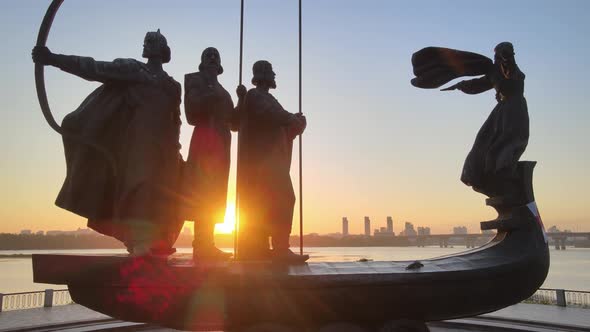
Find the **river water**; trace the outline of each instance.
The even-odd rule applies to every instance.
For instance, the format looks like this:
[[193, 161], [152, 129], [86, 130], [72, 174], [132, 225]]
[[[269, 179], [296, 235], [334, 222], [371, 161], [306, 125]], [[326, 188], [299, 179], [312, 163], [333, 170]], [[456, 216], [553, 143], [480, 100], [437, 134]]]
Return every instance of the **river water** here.
[[[310, 262], [328, 261], [332, 262], [357, 261], [363, 258], [378, 261], [392, 261], [422, 259], [457, 253], [465, 250], [465, 247], [450, 248], [428, 247], [423, 248], [409, 247], [306, 247], [305, 252], [311, 255]], [[27, 255], [41, 253], [88, 254], [125, 254], [125, 250], [116, 250], [100, 249], [98, 250], [44, 250], [0, 251], [0, 293], [9, 293], [42, 290], [47, 288], [60, 289], [67, 287], [63, 285], [33, 284], [31, 257], [9, 257], [5, 255]], [[590, 248], [568, 248], [564, 251], [551, 249], [551, 267], [547, 278], [542, 287], [547, 288], [557, 288], [590, 291]], [[193, 248], [179, 248], [178, 253], [191, 253]], [[293, 248], [295, 252], [299, 248]]]

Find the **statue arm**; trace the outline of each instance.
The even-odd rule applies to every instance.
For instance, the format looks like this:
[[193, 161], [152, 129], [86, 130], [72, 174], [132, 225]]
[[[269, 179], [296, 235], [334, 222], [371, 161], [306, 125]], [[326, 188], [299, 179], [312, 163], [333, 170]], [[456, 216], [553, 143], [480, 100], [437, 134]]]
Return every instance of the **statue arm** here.
[[449, 91], [457, 89], [467, 94], [478, 94], [489, 90], [493, 88], [493, 86], [491, 82], [487, 76], [484, 76], [479, 78], [468, 80], [463, 80], [458, 83], [447, 88], [440, 90], [443, 91]]
[[142, 75], [142, 64], [135, 60], [131, 59], [117, 59], [111, 62], [101, 61], [97, 61], [90, 57], [86, 57], [69, 55], [54, 54], [52, 58], [52, 65], [64, 71], [90, 81], [96, 81], [104, 83], [111, 81], [122, 81], [139, 82], [144, 80], [148, 77], [145, 72]]
[[235, 132], [239, 130], [241, 119], [241, 113], [240, 109], [241, 103], [242, 102], [238, 101], [238, 105], [234, 108], [230, 116], [229, 124], [230, 130]]
[[247, 109], [257, 118], [271, 123], [278, 126], [290, 126], [296, 119], [295, 115], [287, 111], [275, 100], [270, 96], [265, 96], [251, 90], [246, 96]]
[[179, 140], [180, 138], [181, 124], [182, 126], [181, 114], [180, 105], [178, 105], [178, 107], [177, 105], [173, 114], [173, 119], [175, 127], [175, 136], [178, 143], [177, 146], [179, 151], [182, 147]]
[[300, 114], [296, 114], [295, 116], [296, 120], [292, 122], [288, 129], [288, 133], [290, 138], [293, 139], [297, 136], [302, 134], [305, 130], [307, 124], [306, 122], [306, 118], [304, 115]]
[[247, 90], [244, 86], [240, 84], [236, 89], [236, 93], [238, 97], [238, 101], [236, 106], [231, 114], [229, 122], [230, 130], [235, 132], [239, 130], [243, 112], [245, 109], [245, 102]]
[[186, 75], [185, 78], [185, 93], [184, 97], [185, 103], [185, 113], [187, 121], [190, 125], [196, 125], [198, 121], [201, 121], [209, 116], [210, 112], [210, 104], [213, 93], [203, 93], [204, 89], [193, 79]]

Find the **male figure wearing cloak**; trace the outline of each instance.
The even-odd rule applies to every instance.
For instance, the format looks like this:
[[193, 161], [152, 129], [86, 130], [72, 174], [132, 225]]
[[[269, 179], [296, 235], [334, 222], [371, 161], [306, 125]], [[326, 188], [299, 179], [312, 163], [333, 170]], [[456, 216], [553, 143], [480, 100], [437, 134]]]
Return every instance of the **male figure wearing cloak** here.
[[[178, 213], [178, 190], [183, 161], [179, 151], [180, 109], [179, 111], [181, 86], [163, 70], [162, 64], [170, 61], [170, 49], [165, 38], [159, 31], [146, 33], [142, 57], [149, 59], [146, 64], [133, 59], [117, 59], [111, 62], [96, 61], [89, 57], [54, 54], [44, 47], [33, 48], [33, 62], [52, 66], [90, 81], [104, 83], [88, 96], [76, 110], [65, 117], [61, 125], [65, 133], [63, 139], [67, 170], [65, 181], [56, 200], [56, 205], [88, 219], [88, 226], [99, 232], [116, 238], [125, 244], [131, 255], [142, 255], [151, 253], [170, 254], [183, 222]], [[91, 146], [102, 146], [102, 151]]]
[[[230, 164], [231, 130], [233, 125], [235, 131], [236, 114], [231, 96], [218, 81], [217, 76], [223, 73], [220, 56], [217, 49], [209, 46], [202, 53], [198, 72], [185, 75], [185, 113], [189, 124], [194, 126], [183, 183], [187, 209], [185, 214], [188, 219], [194, 221], [195, 238], [193, 244], [193, 254], [195, 259], [216, 260], [228, 259], [231, 255], [216, 248], [214, 244], [214, 229], [217, 222], [222, 220], [226, 207], [227, 192]], [[238, 94], [243, 96], [246, 91], [242, 85], [238, 90]]]
[[[306, 124], [306, 118], [300, 114], [293, 114], [285, 110], [277, 100], [268, 91], [276, 87], [275, 74], [269, 62], [261, 60], [253, 64], [253, 75], [252, 84], [256, 86], [247, 92], [243, 104], [240, 108], [240, 154], [238, 162], [238, 176], [240, 219], [239, 258], [247, 260], [266, 259], [272, 258], [280, 261], [299, 262], [309, 259], [307, 255], [302, 256], [294, 254], [289, 248], [289, 239], [291, 231], [295, 197], [289, 172], [291, 163], [293, 139], [304, 131]], [[272, 252], [269, 247], [269, 235], [272, 240]]]
[[513, 44], [504, 41], [495, 47], [494, 61], [478, 54], [442, 48], [430, 47], [420, 50], [413, 55], [412, 60], [416, 77], [412, 81], [412, 85], [423, 88], [433, 88], [438, 87], [457, 77], [483, 75], [479, 78], [462, 81], [441, 91], [459, 90], [468, 94], [477, 94], [495, 88], [497, 104], [477, 134], [474, 144], [465, 161], [461, 177], [462, 181], [476, 191], [492, 196], [517, 196], [518, 184], [517, 164], [528, 143], [529, 133], [529, 120], [526, 100], [523, 95], [525, 75], [520, 70], [515, 61]]

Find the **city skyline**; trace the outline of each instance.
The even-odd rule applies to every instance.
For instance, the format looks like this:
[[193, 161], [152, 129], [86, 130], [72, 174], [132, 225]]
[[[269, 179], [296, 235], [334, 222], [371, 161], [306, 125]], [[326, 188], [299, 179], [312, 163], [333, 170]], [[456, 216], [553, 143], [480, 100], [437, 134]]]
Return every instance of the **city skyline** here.
[[[439, 233], [431, 233], [431, 229], [429, 225], [415, 225], [411, 222], [407, 221], [399, 221], [398, 224], [400, 225], [404, 224], [404, 228], [399, 232], [394, 231], [394, 222], [392, 216], [387, 216], [384, 225], [377, 228], [374, 227], [382, 224], [375, 223], [366, 215], [363, 220], [363, 225], [366, 225], [367, 218], [369, 218], [370, 229], [374, 229], [373, 230], [369, 236], [381, 235], [404, 236], [408, 236], [403, 231], [411, 228], [415, 233], [414, 235], [447, 234], [483, 234], [490, 233], [485, 231], [475, 232], [469, 232], [465, 225], [457, 225], [452, 227], [450, 231]], [[97, 233], [89, 228], [78, 228], [74, 230], [54, 230], [56, 229], [46, 230], [22, 229], [13, 234], [28, 235], [37, 235], [68, 234], [82, 234]], [[350, 222], [347, 217], [342, 217], [341, 225], [342, 232], [315, 233], [315, 232], [306, 233], [303, 235], [311, 235], [316, 234], [324, 236], [338, 235], [343, 236], [366, 236], [366, 232], [354, 233], [349, 233]], [[575, 230], [567, 229], [559, 229], [555, 224], [546, 226], [547, 232], [576, 232]], [[193, 228], [185, 225], [181, 230], [181, 234], [193, 234]]]
[[[492, 92], [474, 96], [435, 90], [420, 90], [411, 86], [411, 54], [426, 46], [450, 47], [492, 56], [495, 44], [510, 40], [515, 46], [517, 63], [526, 75], [525, 90], [531, 123], [530, 143], [522, 159], [539, 161], [534, 177], [536, 199], [545, 224], [580, 231], [590, 230], [584, 190], [590, 183], [586, 170], [590, 168], [590, 142], [586, 136], [590, 123], [585, 87], [590, 71], [587, 61], [590, 45], [584, 32], [590, 30], [590, 22], [585, 18], [590, 2], [575, 0], [564, 4], [546, 1], [475, 3], [462, 0], [450, 6], [432, 0], [416, 4], [381, 1], [367, 2], [349, 1], [303, 1], [303, 110], [309, 122], [304, 137], [304, 233], [330, 233], [343, 215], [350, 219], [349, 233], [363, 233], [363, 218], [369, 212], [372, 220], [384, 220], [388, 215], [432, 228], [433, 234], [464, 224], [470, 233], [479, 232], [479, 222], [495, 218], [495, 210], [484, 205], [484, 197], [459, 182], [460, 169], [478, 130], [496, 103]], [[75, 229], [87, 226], [85, 219], [57, 208], [53, 203], [64, 178], [65, 168], [61, 138], [47, 126], [39, 109], [35, 90], [30, 52], [49, 1], [9, 0], [0, 2], [0, 27], [8, 44], [0, 58], [3, 75], [0, 79], [2, 119], [0, 123], [2, 160], [0, 166], [1, 198], [0, 232], [17, 232], [22, 229]], [[111, 60], [118, 57], [140, 58], [144, 32], [160, 28], [172, 48], [172, 60], [164, 69], [178, 81], [197, 68], [201, 51], [208, 45], [219, 48], [225, 72], [219, 79], [236, 101], [234, 92], [238, 77], [239, 32], [239, 1], [198, 2], [181, 0], [151, 1], [64, 2], [56, 18], [47, 46], [56, 53], [91, 56], [98, 60]], [[297, 111], [297, 3], [262, 0], [248, 0], [245, 7], [243, 83], [250, 89], [251, 65], [258, 59], [270, 59], [277, 74], [278, 89], [271, 91], [288, 111]], [[97, 85], [48, 67], [46, 77], [49, 101], [58, 122], [75, 109]], [[236, 139], [234, 134], [226, 221], [231, 221], [234, 207]], [[182, 153], [186, 159], [192, 128], [184, 121], [181, 130]], [[299, 182], [296, 155], [291, 172], [295, 188]], [[293, 234], [298, 234], [298, 209], [295, 210]], [[232, 230], [228, 223], [223, 230]]]

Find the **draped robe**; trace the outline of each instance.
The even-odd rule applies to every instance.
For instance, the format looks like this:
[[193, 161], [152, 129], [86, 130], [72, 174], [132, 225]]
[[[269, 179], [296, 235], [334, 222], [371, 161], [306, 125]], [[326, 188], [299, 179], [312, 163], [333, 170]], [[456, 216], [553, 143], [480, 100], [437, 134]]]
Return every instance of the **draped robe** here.
[[437, 88], [457, 78], [464, 76], [484, 76], [459, 82], [456, 87], [461, 91], [468, 94], [476, 94], [495, 89], [498, 102], [479, 131], [464, 164], [460, 180], [477, 191], [490, 195], [498, 195], [508, 192], [517, 180], [517, 162], [527, 147], [529, 135], [529, 121], [527, 104], [524, 95], [524, 75], [515, 63], [509, 64], [508, 74], [504, 73], [500, 66], [485, 56], [470, 52], [438, 47], [427, 47], [415, 53], [412, 57], [412, 62], [415, 78], [411, 80], [412, 85], [421, 88]]
[[293, 139], [302, 132], [303, 128], [297, 128], [293, 123], [294, 114], [287, 112], [271, 94], [260, 89], [255, 88], [248, 91], [243, 104], [240, 108], [240, 152], [238, 170], [238, 175], [241, 243], [240, 248], [247, 246], [268, 248], [268, 236], [275, 232], [281, 232], [289, 234], [291, 230], [295, 197], [290, 175], [290, 168], [292, 156]]
[[180, 109], [180, 84], [164, 72], [152, 72], [144, 63], [131, 59], [117, 59], [111, 62], [102, 62], [86, 57], [58, 55], [56, 67], [90, 81], [96, 81], [104, 83], [91, 93], [76, 110], [65, 117], [62, 123], [63, 130], [105, 149], [115, 162], [115, 170], [110, 166], [105, 155], [81, 141], [65, 135], [63, 139], [67, 170], [65, 179], [55, 204], [88, 219], [88, 227], [127, 243], [140, 237], [152, 241], [162, 240], [173, 243], [179, 233], [182, 221], [178, 213], [179, 182], [183, 161], [179, 151]]

